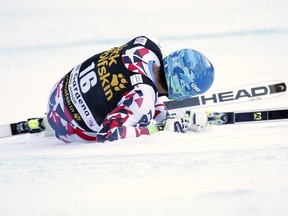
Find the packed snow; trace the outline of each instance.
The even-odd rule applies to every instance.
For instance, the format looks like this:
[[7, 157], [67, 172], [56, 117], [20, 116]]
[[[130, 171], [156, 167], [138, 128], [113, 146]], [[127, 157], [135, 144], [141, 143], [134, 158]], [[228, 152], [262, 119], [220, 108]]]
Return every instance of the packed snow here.
[[[112, 142], [87, 144], [81, 143], [66, 144], [52, 137], [46, 137], [42, 134], [30, 134], [0, 139], [0, 215], [7, 216], [29, 215], [86, 215], [132, 215], [182, 216], [189, 215], [232, 215], [286, 216], [288, 212], [288, 132], [288, 121], [275, 121], [273, 122], [215, 126], [204, 132], [184, 134], [161, 132], [154, 135]], [[223, 0], [187, 1], [183, 0], [173, 1], [122, 1], [112, 0], [107, 3], [101, 1], [75, 0], [51, 1], [47, 2], [26, 0], [25, 4], [19, 0], [0, 0], [2, 5], [0, 9], [0, 69], [1, 73], [0, 88], [1, 93], [0, 124], [14, 122], [44, 115], [49, 92], [54, 83], [74, 66], [96, 53], [124, 43], [137, 35], [149, 35], [157, 37], [166, 53], [181, 48], [192, 48], [203, 52], [214, 64], [216, 76], [211, 91], [258, 82], [270, 80], [279, 80], [288, 83], [288, 63], [287, 59], [288, 43], [288, 2], [284, 0], [265, 1], [255, 0], [229, 1]], [[288, 94], [256, 102], [237, 103], [206, 108], [210, 110], [225, 111], [288, 107]]]

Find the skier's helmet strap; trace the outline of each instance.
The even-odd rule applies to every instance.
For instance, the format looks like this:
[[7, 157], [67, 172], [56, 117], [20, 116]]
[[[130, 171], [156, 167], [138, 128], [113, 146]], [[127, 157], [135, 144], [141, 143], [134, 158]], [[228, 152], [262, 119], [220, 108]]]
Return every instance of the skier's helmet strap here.
[[213, 66], [210, 62], [204, 55], [199, 52], [195, 50], [189, 49], [182, 49], [171, 53], [163, 59], [164, 67], [164, 71], [168, 87], [168, 98], [174, 100], [180, 100], [194, 96], [198, 94], [202, 94], [208, 90], [212, 84], [214, 79], [214, 70]]

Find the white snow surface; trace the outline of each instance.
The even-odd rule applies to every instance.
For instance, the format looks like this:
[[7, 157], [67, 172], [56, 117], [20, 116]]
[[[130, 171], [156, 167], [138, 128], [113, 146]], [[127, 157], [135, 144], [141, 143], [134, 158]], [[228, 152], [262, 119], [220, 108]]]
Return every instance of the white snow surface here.
[[[288, 121], [276, 121], [267, 123], [242, 124], [213, 127], [204, 133], [181, 134], [165, 132], [160, 132], [155, 135], [106, 143], [97, 143], [85, 144], [81, 143], [65, 144], [54, 138], [48, 138], [38, 134], [24, 135], [0, 139], [0, 216], [37, 215], [108, 215], [144, 216], [149, 215], [166, 216], [211, 215], [232, 216], [236, 215], [283, 216], [288, 214], [288, 132]], [[211, 61], [215, 68], [215, 81], [211, 91], [267, 80], [281, 80], [288, 83], [288, 63], [287, 59], [288, 43], [288, 0], [265, 1], [255, 0], [229, 1], [225, 0], [157, 1], [118, 1], [60, 0], [40, 1], [0, 0], [0, 69], [1, 73], [0, 88], [1, 95], [0, 124], [19, 121], [31, 117], [41, 116], [45, 113], [48, 94], [53, 84], [74, 66], [96, 53], [117, 45], [121, 45], [133, 37], [140, 35], [149, 35], [157, 37], [166, 52], [188, 47], [202, 51]], [[224, 111], [288, 107], [288, 97], [286, 93], [282, 96], [262, 101], [209, 107], [210, 110]]]

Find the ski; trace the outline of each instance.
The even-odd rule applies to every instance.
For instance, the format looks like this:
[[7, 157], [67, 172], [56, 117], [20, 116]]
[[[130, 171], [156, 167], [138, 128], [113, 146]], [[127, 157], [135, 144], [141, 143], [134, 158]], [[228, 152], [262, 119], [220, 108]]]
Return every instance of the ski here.
[[[208, 123], [211, 125], [224, 125], [242, 123], [260, 122], [280, 120], [288, 120], [288, 108], [281, 108], [279, 109], [264, 109], [243, 111], [227, 112], [206, 112], [206, 116], [208, 117]], [[0, 125], [0, 138], [8, 137], [16, 135], [31, 133], [47, 132], [47, 136], [52, 136], [47, 126], [47, 122], [46, 118], [31, 118], [26, 121], [22, 121], [15, 123]], [[171, 113], [172, 116], [185, 116], [185, 113], [190, 112], [190, 110], [184, 111], [186, 110], [175, 110], [175, 113]], [[197, 113], [192, 113], [193, 115], [197, 115]], [[192, 118], [195, 119], [195, 117]]]
[[227, 104], [235, 102], [241, 102], [256, 101], [264, 99], [272, 98], [276, 96], [279, 96], [285, 93], [287, 89], [286, 83], [279, 81], [265, 81], [267, 82], [256, 83], [222, 90], [193, 97], [179, 101], [163, 101], [168, 110], [170, 110], [191, 107], [205, 107], [209, 106]]
[[267, 121], [280, 120], [288, 120], [288, 108], [282, 108], [280, 109], [269, 109], [244, 111], [230, 112], [208, 112], [208, 122], [212, 125], [217, 125], [234, 124], [238, 123], [259, 122]]
[[0, 125], [0, 138], [7, 137], [15, 135], [23, 134], [28, 133], [37, 133], [45, 130], [44, 122], [44, 118], [31, 118], [26, 121], [22, 121], [15, 123]]

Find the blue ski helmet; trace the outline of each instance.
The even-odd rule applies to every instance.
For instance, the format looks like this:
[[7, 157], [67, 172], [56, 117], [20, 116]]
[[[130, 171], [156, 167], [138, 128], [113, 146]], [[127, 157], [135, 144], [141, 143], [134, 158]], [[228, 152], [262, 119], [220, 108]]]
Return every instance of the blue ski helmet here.
[[189, 49], [182, 49], [171, 53], [163, 59], [165, 77], [167, 82], [168, 90], [168, 98], [172, 100], [180, 100], [194, 96], [198, 94], [202, 94], [208, 90], [212, 84], [214, 79], [214, 70], [213, 66], [210, 62], [204, 55], [199, 52], [195, 50]]

